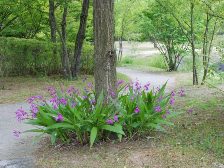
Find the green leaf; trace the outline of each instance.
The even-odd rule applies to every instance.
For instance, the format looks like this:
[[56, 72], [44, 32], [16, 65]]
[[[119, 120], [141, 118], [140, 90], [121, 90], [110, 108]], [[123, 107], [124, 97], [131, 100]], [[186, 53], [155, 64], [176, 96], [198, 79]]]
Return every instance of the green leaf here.
[[122, 134], [117, 134], [118, 137], [120, 142], [121, 142], [122, 138]]
[[92, 147], [95, 141], [97, 135], [97, 131], [98, 131], [97, 127], [93, 127], [91, 130], [90, 139], [90, 147]]
[[51, 141], [52, 145], [55, 144], [57, 136], [57, 132], [55, 130], [53, 133], [52, 131], [51, 137]]
[[125, 135], [125, 133], [124, 133], [121, 125], [118, 124], [113, 126], [111, 125], [103, 125], [101, 128], [105, 130], [113, 132], [118, 134]]
[[57, 123], [55, 124], [54, 124], [50, 126], [47, 127], [48, 130], [51, 129], [63, 128], [76, 129], [73, 127], [75, 126], [67, 123]]
[[41, 129], [29, 129], [31, 130], [27, 130], [22, 133], [35, 132], [43, 132], [44, 134], [45, 130]]

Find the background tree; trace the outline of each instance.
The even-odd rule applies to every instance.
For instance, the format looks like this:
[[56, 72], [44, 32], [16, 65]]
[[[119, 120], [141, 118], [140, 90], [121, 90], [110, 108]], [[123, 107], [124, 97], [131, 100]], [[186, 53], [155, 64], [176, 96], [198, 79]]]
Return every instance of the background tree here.
[[82, 9], [80, 17], [80, 24], [78, 32], [76, 37], [75, 46], [74, 57], [74, 61], [72, 69], [72, 76], [76, 78], [78, 78], [77, 77], [80, 67], [81, 52], [82, 50], [83, 44], [85, 37], [86, 27], [88, 15], [89, 4], [89, 0], [83, 0], [82, 7]]
[[161, 6], [156, 3], [150, 3], [148, 8], [144, 10], [141, 16], [141, 31], [143, 36], [142, 39], [148, 39], [152, 40], [155, 45], [159, 50], [163, 56], [168, 71], [176, 71], [178, 68], [186, 52], [188, 46], [187, 41], [187, 40], [181, 29], [172, 16], [168, 11], [164, 11], [164, 10]]

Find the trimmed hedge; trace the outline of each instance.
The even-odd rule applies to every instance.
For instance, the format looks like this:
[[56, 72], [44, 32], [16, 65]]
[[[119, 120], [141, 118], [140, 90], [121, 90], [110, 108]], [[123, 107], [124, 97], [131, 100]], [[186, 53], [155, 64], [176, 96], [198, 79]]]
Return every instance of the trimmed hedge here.
[[[46, 75], [58, 73], [61, 71], [61, 48], [59, 43], [55, 46], [57, 49], [57, 55], [53, 57], [53, 49], [54, 45], [52, 43], [43, 41], [32, 39], [12, 38], [0, 37], [0, 76], [6, 76], [29, 75]], [[93, 65], [92, 57], [93, 55], [93, 46], [87, 43], [86, 43], [83, 48], [82, 61], [82, 65], [81, 69], [88, 73], [92, 73]], [[71, 63], [72, 61], [74, 46], [71, 42], [68, 45], [68, 50]]]

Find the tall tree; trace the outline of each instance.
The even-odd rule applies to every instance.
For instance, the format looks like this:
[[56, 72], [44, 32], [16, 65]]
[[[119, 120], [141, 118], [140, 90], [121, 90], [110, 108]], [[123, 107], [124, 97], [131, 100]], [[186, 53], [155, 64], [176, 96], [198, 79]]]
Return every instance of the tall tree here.
[[75, 46], [74, 57], [74, 63], [72, 69], [72, 76], [76, 78], [77, 78], [78, 73], [79, 73], [81, 57], [82, 48], [85, 37], [86, 27], [88, 15], [89, 4], [89, 0], [83, 0], [82, 7], [82, 9], [80, 17], [80, 24], [78, 32], [76, 38]]
[[116, 74], [116, 52], [114, 48], [114, 15], [113, 17], [114, 9], [114, 0], [93, 0], [94, 32], [94, 60], [95, 64], [94, 65], [95, 70], [94, 68], [95, 89], [97, 98], [102, 92], [103, 92], [105, 96], [105, 101], [108, 102], [109, 100], [109, 96], [111, 92], [115, 92]]
[[193, 1], [191, 1], [190, 6], [190, 17], [191, 15], [190, 20], [190, 40], [191, 38], [190, 42], [191, 46], [192, 50], [191, 48], [193, 59], [193, 85], [198, 85], [198, 76], [197, 72], [196, 59], [195, 42], [195, 38], [194, 23], [194, 13], [195, 5]]
[[65, 78], [70, 79], [71, 77], [70, 65], [69, 60], [67, 45], [66, 34], [67, 17], [68, 10], [68, 6], [67, 1], [63, 1], [65, 2], [63, 5], [63, 11], [61, 23], [61, 32], [57, 27], [57, 31], [60, 37], [62, 49], [62, 63], [63, 73]]
[[53, 57], [52, 64], [55, 65], [56, 65], [57, 59], [57, 54], [56, 39], [56, 22], [55, 11], [55, 7], [54, 0], [49, 0], [49, 23], [50, 27], [51, 41], [53, 45], [53, 49], [52, 47], [53, 51], [52, 49], [53, 56], [52, 59]]

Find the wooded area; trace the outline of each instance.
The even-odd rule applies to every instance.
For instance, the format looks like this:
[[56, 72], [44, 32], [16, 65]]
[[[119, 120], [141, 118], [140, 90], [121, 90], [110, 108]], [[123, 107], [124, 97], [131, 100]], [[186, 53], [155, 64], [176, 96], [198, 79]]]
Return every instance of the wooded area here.
[[[34, 0], [0, 0], [0, 111], [2, 119], [0, 123], [0, 154], [0, 166], [31, 167], [90, 167], [172, 167], [189, 168], [193, 167], [224, 168], [224, 93], [224, 0]], [[32, 138], [25, 134], [31, 132], [34, 138], [41, 139], [40, 143], [30, 145]], [[19, 143], [12, 139], [11, 134], [17, 139]], [[19, 123], [14, 123], [15, 117]]]

